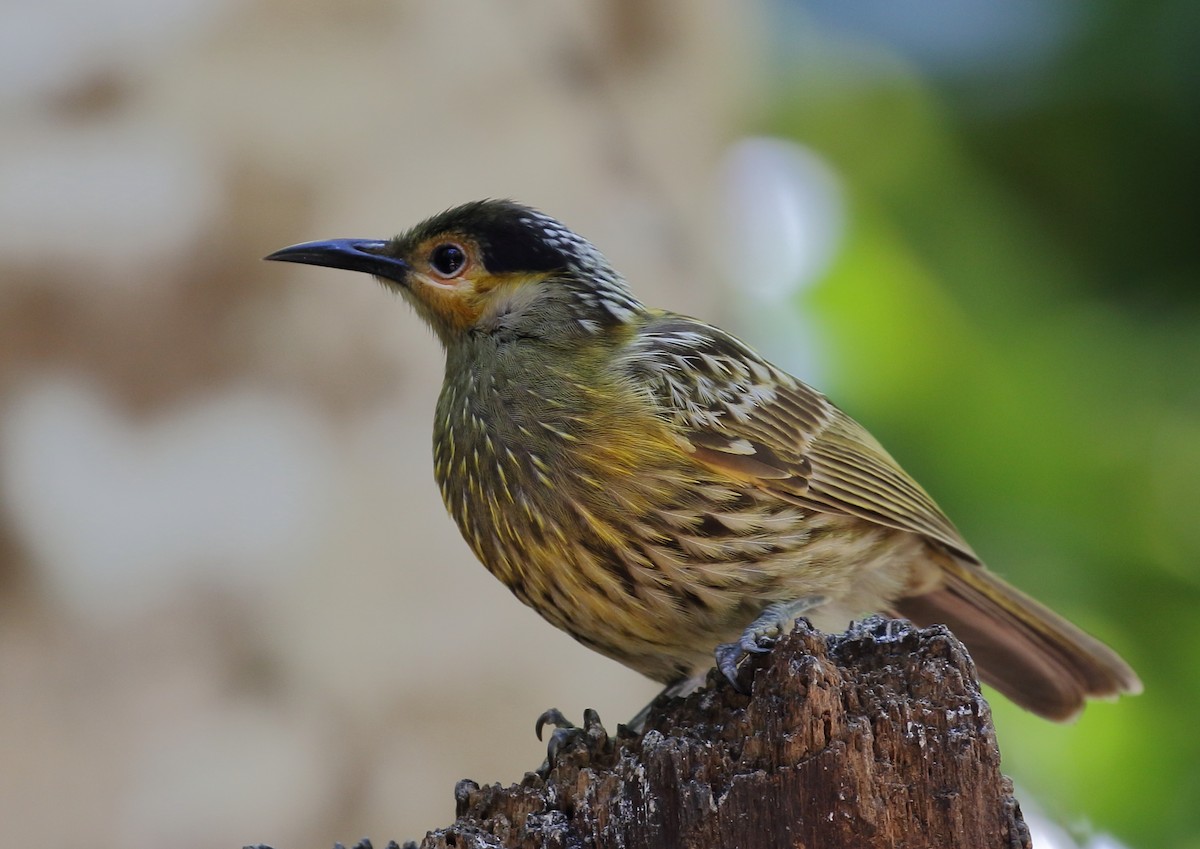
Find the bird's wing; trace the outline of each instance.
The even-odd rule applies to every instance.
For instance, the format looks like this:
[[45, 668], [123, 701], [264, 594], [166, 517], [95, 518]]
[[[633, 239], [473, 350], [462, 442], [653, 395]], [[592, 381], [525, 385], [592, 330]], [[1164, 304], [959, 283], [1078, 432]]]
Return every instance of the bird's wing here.
[[812, 509], [858, 517], [878, 524], [921, 534], [971, 561], [979, 561], [961, 535], [924, 490], [911, 478], [867, 431], [818, 392], [767, 362], [743, 343], [718, 328], [681, 316], [663, 313], [649, 320], [630, 343], [620, 365], [629, 379], [649, 395], [670, 428], [699, 463]]

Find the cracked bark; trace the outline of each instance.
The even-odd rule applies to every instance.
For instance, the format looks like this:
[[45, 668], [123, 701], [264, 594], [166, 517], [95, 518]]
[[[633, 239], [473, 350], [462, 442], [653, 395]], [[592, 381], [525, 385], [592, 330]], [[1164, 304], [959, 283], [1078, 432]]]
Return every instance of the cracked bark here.
[[846, 849], [945, 847], [1028, 849], [1031, 843], [1009, 780], [1003, 776], [990, 711], [980, 693], [973, 665], [963, 646], [942, 626], [919, 630], [907, 623], [872, 617], [841, 635], [825, 636], [801, 624], [771, 651], [742, 669], [743, 682], [754, 680], [749, 697], [712, 675], [704, 691], [655, 705], [642, 736], [599, 734], [565, 746], [547, 778], [528, 773], [520, 784], [480, 786], [464, 779], [455, 789], [458, 816], [453, 825], [427, 833], [420, 849], [619, 847], [704, 847]]

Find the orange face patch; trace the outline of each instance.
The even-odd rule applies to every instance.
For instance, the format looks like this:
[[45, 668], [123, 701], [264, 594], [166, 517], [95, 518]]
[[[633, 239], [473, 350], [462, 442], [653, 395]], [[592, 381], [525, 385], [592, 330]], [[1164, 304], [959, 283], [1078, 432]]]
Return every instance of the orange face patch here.
[[472, 239], [460, 234], [439, 234], [417, 244], [411, 251], [408, 261], [412, 269], [408, 279], [410, 295], [435, 323], [439, 323], [451, 330], [467, 330], [477, 321], [482, 311], [481, 293], [491, 288], [488, 274], [481, 260], [479, 247]]
[[447, 330], [462, 332], [474, 326], [487, 310], [489, 303], [504, 291], [511, 292], [514, 287], [535, 284], [545, 278], [545, 274], [490, 273], [484, 264], [478, 243], [464, 234], [443, 233], [422, 241], [413, 248], [407, 260], [412, 269], [408, 278], [409, 295], [435, 324], [440, 324]]

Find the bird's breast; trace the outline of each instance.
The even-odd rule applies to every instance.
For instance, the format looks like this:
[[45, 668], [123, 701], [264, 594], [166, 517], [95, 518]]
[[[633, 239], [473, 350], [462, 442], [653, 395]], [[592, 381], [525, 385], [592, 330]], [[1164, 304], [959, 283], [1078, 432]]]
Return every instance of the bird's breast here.
[[580, 381], [565, 385], [563, 381], [506, 379], [502, 376], [476, 374], [461, 382], [446, 384], [438, 404], [434, 444], [435, 474], [447, 507], [472, 545], [491, 568], [499, 550], [570, 539], [571, 527], [581, 522], [610, 520], [616, 512], [633, 507], [646, 480], [655, 476], [655, 467], [671, 463], [671, 453], [679, 454], [660, 422], [633, 400]]

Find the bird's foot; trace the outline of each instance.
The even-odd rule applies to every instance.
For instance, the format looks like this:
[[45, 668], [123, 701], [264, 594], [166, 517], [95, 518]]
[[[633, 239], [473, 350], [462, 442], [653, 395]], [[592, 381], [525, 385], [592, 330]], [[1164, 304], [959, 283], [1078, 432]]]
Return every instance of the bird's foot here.
[[[551, 708], [539, 716], [535, 725], [535, 733], [540, 741], [545, 725], [551, 725], [556, 728], [548, 740], [546, 760], [537, 771], [543, 778], [571, 753], [583, 752], [586, 763], [613, 752], [613, 744], [596, 711], [590, 708], [584, 711], [583, 727], [577, 726], [569, 720], [556, 708]], [[622, 730], [619, 726], [618, 733]]]
[[761, 654], [770, 650], [778, 639], [794, 621], [804, 613], [824, 603], [826, 599], [820, 596], [810, 596], [799, 599], [771, 604], [747, 626], [737, 641], [717, 645], [714, 652], [717, 668], [738, 691], [744, 693], [748, 691], [739, 681], [739, 669], [742, 663], [753, 654]]

